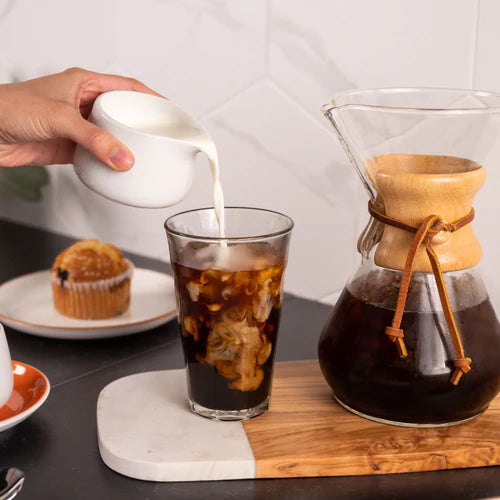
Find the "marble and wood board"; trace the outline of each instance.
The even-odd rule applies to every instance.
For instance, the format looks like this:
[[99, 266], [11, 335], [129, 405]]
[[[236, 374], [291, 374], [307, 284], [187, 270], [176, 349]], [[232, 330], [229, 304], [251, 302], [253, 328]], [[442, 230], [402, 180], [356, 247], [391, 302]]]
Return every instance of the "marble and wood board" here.
[[157, 481], [195, 481], [206, 480], [383, 474], [500, 465], [500, 395], [496, 398], [484, 414], [471, 422], [457, 426], [431, 429], [405, 428], [376, 423], [351, 414], [334, 402], [329, 389], [321, 374], [317, 360], [276, 363], [270, 411], [263, 416], [244, 422], [216, 422], [191, 414], [186, 403], [186, 385], [184, 369], [142, 373], [119, 379], [105, 387], [99, 397], [97, 408], [98, 439], [101, 457], [110, 468], [124, 475], [139, 479]]

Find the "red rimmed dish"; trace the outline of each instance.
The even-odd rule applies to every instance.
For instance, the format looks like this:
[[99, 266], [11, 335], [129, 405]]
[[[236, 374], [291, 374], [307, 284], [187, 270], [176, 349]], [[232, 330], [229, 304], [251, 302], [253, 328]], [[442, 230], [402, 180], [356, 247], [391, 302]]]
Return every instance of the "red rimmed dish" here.
[[12, 361], [14, 380], [14, 389], [9, 399], [5, 405], [0, 408], [0, 433], [16, 425], [26, 419], [31, 415], [44, 403], [48, 396], [50, 391], [50, 384], [48, 379], [42, 372], [30, 365], [16, 361]]

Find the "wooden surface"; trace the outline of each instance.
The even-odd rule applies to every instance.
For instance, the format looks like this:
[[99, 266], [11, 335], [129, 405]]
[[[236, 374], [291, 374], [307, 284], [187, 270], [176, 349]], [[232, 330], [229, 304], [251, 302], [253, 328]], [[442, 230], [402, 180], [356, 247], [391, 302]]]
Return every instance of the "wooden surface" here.
[[[384, 204], [386, 215], [417, 228], [428, 215], [438, 215], [446, 222], [453, 222], [465, 216], [470, 212], [475, 195], [485, 181], [487, 171], [478, 164], [466, 159], [444, 156], [405, 154], [389, 154], [375, 157], [369, 171], [370, 175]], [[443, 271], [451, 271], [472, 267], [480, 261], [482, 254], [481, 246], [473, 233], [473, 223], [465, 226], [456, 232], [442, 232], [433, 239], [432, 245], [437, 254]], [[383, 234], [375, 253], [375, 263], [381, 267], [403, 270], [414, 234], [392, 226], [385, 226]], [[415, 256], [413, 270], [419, 272], [433, 272], [423, 244]]]
[[488, 466], [500, 464], [500, 395], [495, 399], [486, 413], [471, 422], [453, 427], [430, 429], [414, 429], [379, 424], [356, 416], [340, 407], [332, 398], [330, 390], [323, 378], [317, 361], [299, 361], [293, 362], [277, 363], [276, 367], [270, 411], [265, 415], [243, 423], [256, 461], [256, 478], [263, 478], [381, 474]]

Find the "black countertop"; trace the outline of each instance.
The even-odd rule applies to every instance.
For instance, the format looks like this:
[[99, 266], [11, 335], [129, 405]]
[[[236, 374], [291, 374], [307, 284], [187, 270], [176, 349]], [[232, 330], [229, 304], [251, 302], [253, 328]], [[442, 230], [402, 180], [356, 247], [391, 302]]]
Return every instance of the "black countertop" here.
[[[500, 495], [500, 467], [492, 467], [433, 472], [351, 477], [223, 481], [180, 483], [158, 483], [134, 480], [113, 472], [101, 460], [97, 445], [96, 422], [96, 400], [101, 389], [114, 380], [134, 373], [183, 367], [182, 351], [176, 323], [172, 321], [151, 331], [124, 337], [95, 340], [57, 340], [28, 335], [6, 328], [12, 358], [35, 366], [47, 375], [51, 383], [51, 393], [44, 405], [27, 420], [0, 434], [0, 468], [14, 465], [26, 473], [25, 486], [17, 498], [42, 500], [93, 499], [182, 499], [186, 498], [215, 499], [260, 499], [279, 498], [302, 499], [445, 499], [449, 498], [478, 499]], [[58, 252], [73, 243], [72, 239], [44, 231], [0, 220], [0, 283], [25, 273], [49, 268]], [[287, 294], [284, 300], [276, 360], [316, 359], [317, 339], [331, 307]], [[137, 266], [169, 272], [168, 264], [140, 256], [128, 254]]]

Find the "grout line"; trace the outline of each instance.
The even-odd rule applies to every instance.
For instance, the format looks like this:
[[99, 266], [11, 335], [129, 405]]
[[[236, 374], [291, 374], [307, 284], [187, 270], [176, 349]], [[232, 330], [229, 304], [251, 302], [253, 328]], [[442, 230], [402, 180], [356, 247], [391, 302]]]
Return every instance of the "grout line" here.
[[478, 43], [479, 22], [480, 12], [480, 0], [474, 0], [473, 7], [473, 26], [470, 58], [469, 65], [470, 69], [468, 81], [468, 85], [470, 89], [475, 89], [476, 79], [476, 63]]
[[297, 99], [290, 93], [279, 84], [270, 77], [269, 76], [269, 81], [274, 87], [274, 88], [290, 101], [292, 102], [300, 109], [312, 118], [319, 126], [330, 134], [333, 134], [332, 130], [331, 125], [328, 124], [326, 119], [322, 116], [321, 111], [321, 104], [318, 108], [317, 114], [313, 112], [305, 106]]
[[75, 381], [88, 376], [105, 370], [111, 367], [117, 366], [122, 363], [139, 357], [154, 351], [158, 349], [166, 347], [173, 343], [178, 339], [172, 338], [163, 344], [158, 345], [146, 350], [131, 356], [126, 357], [95, 369], [70, 378], [55, 384], [51, 384], [51, 390], [56, 388]]
[[197, 115], [196, 118], [199, 121], [205, 120], [210, 118], [213, 114], [219, 111], [236, 98], [250, 89], [265, 79], [265, 75], [260, 75], [253, 80], [249, 83], [244, 85], [222, 101], [216, 104], [200, 115]]
[[264, 67], [262, 73], [251, 80], [250, 83], [244, 84], [230, 95], [204, 112], [200, 115], [196, 116], [197, 120], [201, 121], [202, 120], [209, 119], [212, 114], [220, 110], [240, 95], [244, 93], [260, 82], [267, 79], [269, 71], [269, 51], [270, 29], [270, 0], [266, 0], [265, 19], [264, 21], [266, 25], [264, 36]]
[[[334, 204], [325, 194], [314, 189], [304, 176], [294, 168], [289, 168], [289, 163], [284, 162], [281, 156], [270, 151], [260, 140], [248, 133], [238, 132], [227, 124], [229, 123], [222, 120], [211, 119], [214, 120], [215, 125], [227, 132], [227, 133], [237, 137], [253, 147], [256, 150], [261, 152], [278, 166], [285, 170], [305, 189], [320, 197], [329, 205], [334, 206]], [[271, 85], [278, 90], [281, 91], [274, 82], [269, 81], [270, 85]], [[283, 94], [287, 100], [291, 98], [285, 93]], [[303, 108], [296, 106], [300, 111], [304, 112]]]

